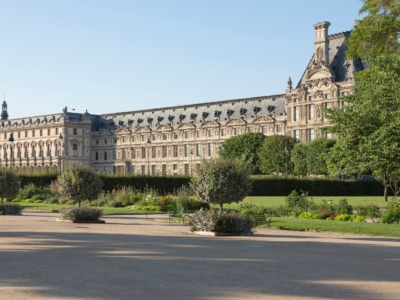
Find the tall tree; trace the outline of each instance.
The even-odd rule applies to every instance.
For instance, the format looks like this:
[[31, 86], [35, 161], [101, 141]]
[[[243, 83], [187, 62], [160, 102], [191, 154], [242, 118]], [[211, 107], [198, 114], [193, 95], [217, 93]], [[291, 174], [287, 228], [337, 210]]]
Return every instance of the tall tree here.
[[276, 135], [272, 135], [265, 138], [263, 144], [259, 150], [258, 153], [260, 160], [259, 166], [261, 171], [265, 174], [286, 174], [286, 166], [288, 170], [288, 174], [292, 172], [292, 166], [289, 162], [292, 150], [294, 146], [297, 142], [297, 140], [289, 136]]
[[351, 33], [350, 39], [347, 42], [348, 49], [347, 56], [354, 59], [360, 57], [366, 59], [375, 57], [382, 54], [390, 54], [398, 52], [400, 45], [399, 41], [400, 25], [400, 0], [362, 0], [363, 4], [359, 12], [361, 14], [368, 14], [361, 20], [357, 21], [356, 27]]
[[326, 163], [328, 152], [333, 146], [336, 142], [335, 140], [328, 139], [325, 137], [320, 137], [309, 143], [307, 151], [307, 166], [308, 174], [319, 175], [328, 175], [327, 161]]
[[307, 157], [308, 147], [308, 143], [299, 143], [294, 146], [294, 147], [291, 153], [291, 157], [293, 161], [294, 165], [294, 170], [293, 170], [295, 175], [304, 176], [306, 177], [308, 174]]
[[326, 130], [341, 136], [333, 148], [330, 158], [330, 166], [334, 161], [339, 166], [336, 171], [344, 168], [351, 173], [362, 173], [371, 172], [384, 185], [384, 194], [386, 202], [388, 189], [396, 178], [397, 172], [400, 168], [400, 121], [400, 54], [391, 54], [371, 58], [369, 62], [370, 68], [355, 74], [355, 94], [342, 98], [347, 104], [344, 109], [326, 109], [326, 116], [334, 125]]
[[221, 156], [225, 158], [238, 159], [243, 159], [253, 169], [253, 174], [260, 174], [261, 172], [259, 168], [259, 157], [257, 153], [263, 142], [265, 138], [264, 134], [260, 133], [248, 133], [236, 136], [226, 139], [224, 143], [224, 148], [222, 152], [221, 151]]

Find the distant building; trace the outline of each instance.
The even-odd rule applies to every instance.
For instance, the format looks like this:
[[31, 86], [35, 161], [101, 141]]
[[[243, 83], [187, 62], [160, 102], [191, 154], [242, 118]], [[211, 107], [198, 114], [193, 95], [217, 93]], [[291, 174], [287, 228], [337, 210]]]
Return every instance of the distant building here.
[[216, 157], [222, 144], [227, 138], [249, 132], [260, 132], [266, 135], [285, 134], [296, 138], [301, 141], [311, 141], [323, 134], [320, 128], [329, 125], [321, 110], [321, 106], [342, 108], [344, 104], [337, 98], [341, 95], [352, 91], [354, 73], [365, 69], [361, 60], [347, 60], [345, 56], [346, 47], [344, 43], [350, 32], [328, 35], [329, 21], [314, 25], [316, 36], [314, 44], [314, 53], [299, 83], [293, 88], [290, 77], [285, 94], [273, 95], [135, 111], [130, 111], [100, 115], [92, 115], [87, 112], [83, 113], [68, 112], [66, 107], [58, 114], [17, 119], [9, 119], [6, 101], [3, 102], [0, 125], [0, 162], [2, 166], [12, 167], [18, 172], [40, 172], [59, 171], [68, 166], [77, 163], [91, 166], [96, 170], [106, 173], [164, 174], [182, 174], [190, 175], [203, 158]]

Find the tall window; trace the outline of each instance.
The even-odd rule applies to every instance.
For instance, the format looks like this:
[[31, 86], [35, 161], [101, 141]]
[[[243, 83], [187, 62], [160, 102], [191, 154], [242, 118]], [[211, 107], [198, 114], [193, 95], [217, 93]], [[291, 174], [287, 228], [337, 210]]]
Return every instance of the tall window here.
[[58, 135], [59, 134], [58, 130], [59, 131], [57, 127], [55, 130], [55, 134]]
[[104, 144], [107, 144], [107, 139], [105, 137], [104, 141]]
[[146, 166], [144, 165], [142, 165], [141, 168], [141, 174], [145, 174], [146, 173], [145, 170]]
[[282, 132], [282, 125], [276, 125], [276, 132], [278, 133]]
[[262, 133], [265, 134], [267, 134], [267, 126], [262, 126], [261, 130], [262, 128]]
[[156, 136], [153, 134], [151, 135], [152, 141], [155, 141], [156, 140]]
[[43, 132], [41, 128], [39, 132], [40, 136], [42, 136]]
[[105, 149], [104, 154], [104, 160], [107, 160], [108, 159], [107, 155], [108, 153]]
[[309, 105], [309, 119], [312, 120], [314, 119], [314, 105]]
[[116, 149], [113, 149], [113, 160], [117, 159], [116, 158]]
[[214, 157], [214, 144], [210, 143], [208, 145], [208, 156], [212, 157], [213, 155]]
[[173, 147], [173, 157], [178, 157], [178, 147], [179, 146], [175, 145]]
[[162, 157], [165, 158], [167, 157], [167, 146], [162, 146]]
[[50, 136], [50, 129], [47, 129], [47, 136]]
[[76, 157], [78, 156], [78, 145], [77, 144], [73, 144], [73, 156]]
[[141, 157], [142, 159], [146, 158], [146, 149], [147, 148], [143, 147], [141, 149]]
[[167, 167], [166, 164], [163, 164], [162, 167], [162, 174], [165, 175], [166, 175], [167, 171]]
[[32, 137], [35, 137], [35, 132], [36, 131], [32, 130]]
[[196, 155], [197, 157], [201, 156], [201, 144], [196, 144]]
[[136, 155], [135, 148], [133, 147], [130, 148], [131, 154], [131, 159], [135, 159], [136, 157]]
[[174, 139], [178, 139], [178, 134], [176, 133], [174, 133], [173, 136]]
[[162, 136], [164, 141], [165, 140], [167, 139], [167, 134], [165, 133], [164, 132]]
[[152, 175], [156, 175], [156, 165], [151, 165], [151, 173]]
[[196, 137], [199, 138], [201, 137], [201, 132], [200, 131], [196, 131]]
[[300, 107], [296, 106], [294, 108], [294, 121], [299, 121], [299, 113]]
[[185, 132], [185, 139], [188, 139], [189, 137], [189, 132]]
[[189, 144], [185, 144], [184, 147], [184, 156], [187, 157], [189, 156], [189, 152], [190, 152], [189, 148]]
[[239, 128], [234, 128], [234, 133], [235, 137], [237, 135], [239, 135]]
[[208, 136], [211, 137], [213, 137], [213, 131], [211, 130], [208, 131]]
[[21, 136], [19, 131], [18, 134], [18, 138], [22, 137]]
[[184, 174], [187, 176], [189, 176], [189, 164], [184, 164]]
[[157, 147], [153, 146], [151, 147], [152, 157], [152, 158], [156, 158], [156, 148]]
[[141, 135], [141, 140], [142, 142], [146, 141], [145, 135]]
[[221, 136], [226, 136], [226, 129], [222, 129], [221, 132]]
[[253, 132], [252, 127], [248, 127], [247, 130], [248, 133], [252, 133]]
[[300, 140], [300, 131], [298, 130], [294, 130], [294, 137], [298, 140]]
[[73, 135], [77, 135], [77, 128], [73, 128]]
[[95, 152], [95, 160], [98, 161], [99, 159], [99, 153], [97, 149]]
[[28, 131], [25, 131], [25, 138], [28, 137]]
[[314, 129], [309, 129], [309, 141], [313, 141], [314, 139]]

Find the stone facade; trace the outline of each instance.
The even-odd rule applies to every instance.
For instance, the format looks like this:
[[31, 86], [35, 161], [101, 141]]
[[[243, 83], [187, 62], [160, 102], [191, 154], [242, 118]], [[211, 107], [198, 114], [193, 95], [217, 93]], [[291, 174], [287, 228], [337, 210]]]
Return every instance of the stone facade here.
[[[302, 141], [310, 141], [322, 135], [320, 128], [329, 125], [322, 112], [321, 106], [342, 108], [343, 104], [338, 97], [343, 94], [352, 92], [354, 73], [365, 68], [360, 60], [350, 61], [346, 59], [344, 42], [350, 32], [328, 35], [329, 21], [314, 25], [316, 36], [314, 46], [314, 54], [297, 86], [293, 88], [290, 77], [286, 92], [282, 94], [163, 108], [98, 115], [76, 113], [68, 112], [66, 106], [60, 114], [17, 119], [8, 119], [7, 103], [3, 103], [0, 127], [0, 161], [2, 165], [13, 168], [19, 172], [38, 172], [59, 171], [68, 166], [77, 163], [91, 166], [99, 171], [107, 173], [162, 174], [183, 174], [190, 175], [203, 158], [216, 157], [225, 139], [249, 132], [260, 132], [266, 135], [283, 134], [290, 135]], [[15, 142], [10, 143], [11, 134]]]

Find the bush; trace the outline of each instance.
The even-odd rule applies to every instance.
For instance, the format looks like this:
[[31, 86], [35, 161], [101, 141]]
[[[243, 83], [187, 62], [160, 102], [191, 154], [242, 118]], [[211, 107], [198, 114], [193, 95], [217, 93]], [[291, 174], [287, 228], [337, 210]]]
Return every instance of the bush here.
[[338, 221], [350, 221], [352, 217], [352, 215], [350, 214], [343, 214], [336, 216], [335, 220]]
[[314, 214], [310, 212], [304, 212], [300, 214], [299, 217], [299, 218], [304, 219], [318, 219], [319, 217], [319, 215], [318, 214]]
[[399, 224], [400, 218], [400, 201], [396, 199], [394, 199], [388, 205], [386, 214], [384, 215], [382, 219], [382, 223], [391, 224]]
[[150, 205], [140, 206], [142, 205], [136, 205], [138, 206], [134, 206], [135, 211], [136, 210], [149, 211], [161, 211], [161, 207], [160, 206]]
[[171, 194], [167, 194], [167, 195], [160, 197], [156, 200], [156, 204], [159, 206], [160, 206], [161, 210], [164, 211], [173, 210], [174, 207], [173, 202], [173, 197]]
[[23, 207], [16, 203], [8, 202], [0, 202], [0, 215], [9, 215], [20, 214], [20, 213], [23, 209]]
[[189, 224], [192, 226], [191, 231], [207, 231], [223, 233], [240, 234], [247, 234], [251, 233], [254, 223], [252, 219], [249, 215], [245, 215], [240, 213], [223, 211], [224, 212], [218, 212], [214, 210], [205, 210], [201, 209], [189, 217]]
[[298, 193], [295, 189], [286, 197], [285, 201], [287, 206], [291, 209], [299, 209], [302, 211], [307, 211], [307, 208], [309, 205], [308, 193], [303, 191], [300, 192], [302, 193]]
[[352, 206], [348, 204], [347, 199], [343, 199], [341, 200], [340, 200], [337, 206], [337, 210], [336, 211], [337, 213], [345, 215], [346, 214], [352, 214], [353, 208]]
[[378, 206], [374, 205], [360, 205], [354, 207], [353, 214], [354, 214], [365, 217], [373, 218], [380, 217], [380, 210]]
[[102, 216], [102, 212], [100, 209], [85, 207], [87, 206], [84, 206], [80, 207], [65, 207], [60, 209], [61, 217], [63, 220], [82, 221], [96, 221]]
[[20, 180], [12, 170], [2, 167], [0, 167], [0, 199], [2, 203], [4, 198], [5, 199], [11, 199], [15, 197], [18, 193], [20, 186]]

